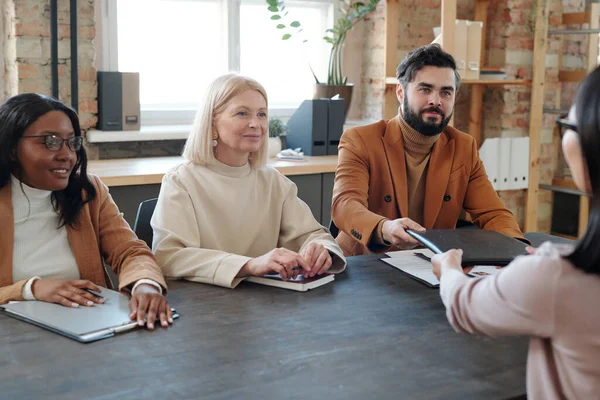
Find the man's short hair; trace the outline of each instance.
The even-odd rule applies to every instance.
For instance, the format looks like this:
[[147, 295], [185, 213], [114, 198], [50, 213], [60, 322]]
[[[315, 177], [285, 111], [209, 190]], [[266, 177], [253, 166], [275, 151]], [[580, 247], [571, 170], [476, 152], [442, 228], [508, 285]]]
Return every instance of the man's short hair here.
[[458, 91], [461, 82], [461, 78], [456, 69], [456, 64], [454, 58], [448, 53], [443, 50], [439, 44], [429, 44], [415, 49], [409, 53], [401, 63], [397, 66], [397, 79], [405, 89], [407, 84], [413, 81], [417, 72], [426, 66], [433, 66], [443, 68], [450, 68], [454, 71], [455, 77], [456, 91]]

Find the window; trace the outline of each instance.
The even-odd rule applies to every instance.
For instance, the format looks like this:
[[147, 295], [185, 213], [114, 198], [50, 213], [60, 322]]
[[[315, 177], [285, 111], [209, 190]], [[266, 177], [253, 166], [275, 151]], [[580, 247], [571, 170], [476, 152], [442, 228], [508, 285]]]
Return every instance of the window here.
[[327, 28], [333, 25], [333, 0], [286, 0], [288, 16], [301, 22], [304, 30], [287, 41], [280, 40], [285, 31], [276, 29], [277, 22], [271, 19], [265, 0], [104, 0], [106, 8], [102, 22], [102, 30], [108, 30], [109, 34], [103, 33], [102, 58], [110, 60], [108, 68], [125, 72], [131, 71], [140, 72], [140, 96], [143, 125], [191, 123], [199, 100], [206, 85], [217, 76], [230, 71], [237, 71], [255, 78], [264, 85], [268, 93], [271, 115], [289, 115], [304, 99], [311, 98], [314, 80], [310, 71], [309, 64], [320, 79], [325, 79], [330, 46], [322, 39]]

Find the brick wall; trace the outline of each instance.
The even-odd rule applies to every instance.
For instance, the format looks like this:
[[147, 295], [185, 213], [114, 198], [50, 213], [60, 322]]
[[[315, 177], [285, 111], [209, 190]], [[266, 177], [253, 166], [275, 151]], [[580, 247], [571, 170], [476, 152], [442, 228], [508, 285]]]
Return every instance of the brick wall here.
[[[51, 95], [50, 40], [50, 15], [49, 2], [41, 0], [3, 0], [2, 11], [4, 26], [2, 58], [4, 62], [4, 72], [1, 95], [5, 98], [19, 93], [34, 92]], [[93, 41], [96, 35], [95, 28], [94, 0], [78, 0], [78, 29], [79, 113], [82, 127], [86, 129], [95, 126], [97, 120], [96, 83], [96, 71], [94, 67], [95, 52]], [[71, 101], [70, 72], [70, 17], [68, 0], [58, 0], [58, 16], [59, 98], [68, 105]]]

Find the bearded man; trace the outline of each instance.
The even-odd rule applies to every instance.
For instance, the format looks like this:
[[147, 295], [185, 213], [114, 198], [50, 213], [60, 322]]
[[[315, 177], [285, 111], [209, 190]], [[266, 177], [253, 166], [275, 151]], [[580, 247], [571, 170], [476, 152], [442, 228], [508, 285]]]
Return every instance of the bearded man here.
[[340, 230], [337, 241], [346, 256], [414, 248], [419, 243], [406, 233], [407, 228], [422, 232], [426, 229], [454, 229], [463, 210], [470, 215], [474, 224], [480, 228], [497, 231], [526, 242], [512, 213], [505, 207], [488, 179], [474, 138], [449, 126], [461, 80], [453, 57], [436, 44], [416, 48], [397, 67], [398, 82], [396, 92], [400, 105], [398, 115], [393, 119], [350, 129], [341, 138], [333, 192], [332, 211], [333, 222]]

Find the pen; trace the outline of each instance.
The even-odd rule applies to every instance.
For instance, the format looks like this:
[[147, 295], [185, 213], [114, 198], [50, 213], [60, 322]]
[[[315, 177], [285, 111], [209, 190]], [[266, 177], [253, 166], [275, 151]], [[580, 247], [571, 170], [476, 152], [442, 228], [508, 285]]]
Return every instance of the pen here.
[[99, 292], [89, 289], [85, 288], [81, 289], [97, 297], [102, 299], [104, 298], [103, 296], [99, 294]]
[[428, 257], [422, 253], [417, 253], [415, 252], [414, 254], [415, 256], [427, 261], [431, 262], [431, 258], [429, 257]]

